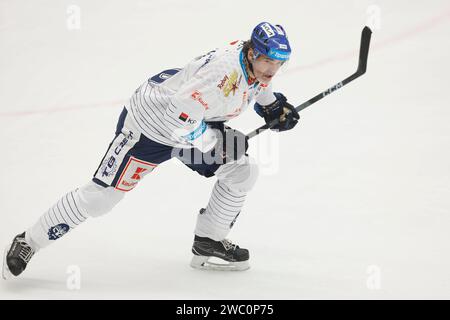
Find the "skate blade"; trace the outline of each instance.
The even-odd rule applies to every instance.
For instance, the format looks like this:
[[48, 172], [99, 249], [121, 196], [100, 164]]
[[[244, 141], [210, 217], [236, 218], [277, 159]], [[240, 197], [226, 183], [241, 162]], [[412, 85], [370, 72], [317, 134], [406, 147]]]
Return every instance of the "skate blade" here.
[[2, 277], [4, 280], [8, 280], [12, 278], [13, 276], [8, 267], [7, 262], [7, 256], [9, 249], [9, 247], [6, 247], [4, 251], [3, 260], [2, 273]]
[[215, 263], [208, 260], [212, 257], [194, 255], [192, 259], [190, 264], [192, 268], [203, 270], [226, 271], [244, 271], [249, 269], [250, 267], [248, 260], [239, 262], [232, 262], [224, 261], [224, 263]]

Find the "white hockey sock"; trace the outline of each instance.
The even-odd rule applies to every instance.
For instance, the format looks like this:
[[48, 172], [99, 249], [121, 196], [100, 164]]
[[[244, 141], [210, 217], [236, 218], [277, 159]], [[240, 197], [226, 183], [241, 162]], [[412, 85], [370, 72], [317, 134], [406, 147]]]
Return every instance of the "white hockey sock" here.
[[38, 221], [26, 231], [26, 241], [32, 246], [35, 251], [48, 245], [53, 241], [58, 239], [81, 223], [85, 221], [88, 215], [81, 205], [78, 190], [76, 189], [66, 194], [52, 207], [44, 214], [40, 217]]
[[208, 205], [205, 211], [198, 216], [195, 230], [195, 234], [201, 237], [207, 237], [217, 241], [221, 241], [228, 235], [238, 216], [245, 201], [246, 193], [232, 190], [218, 180], [214, 186]]

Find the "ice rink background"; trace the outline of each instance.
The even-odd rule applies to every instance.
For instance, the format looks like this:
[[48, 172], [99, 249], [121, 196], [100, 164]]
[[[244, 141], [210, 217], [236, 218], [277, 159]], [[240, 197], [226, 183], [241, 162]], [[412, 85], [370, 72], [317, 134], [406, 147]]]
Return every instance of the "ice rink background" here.
[[[351, 74], [356, 67], [360, 31], [367, 22], [375, 26], [367, 74], [301, 113], [301, 123], [296, 129], [278, 136], [267, 132], [251, 141], [249, 153], [261, 163], [261, 175], [229, 238], [250, 250], [252, 269], [242, 273], [200, 272], [189, 267], [194, 224], [199, 207], [206, 206], [215, 178], [205, 179], [174, 161], [166, 162], [144, 179], [109, 215], [88, 221], [35, 256], [23, 276], [10, 282], [0, 281], [0, 299], [100, 298], [193, 299], [311, 299], [450, 298], [450, 105], [448, 95], [450, 64], [450, 7], [447, 1], [265, 1], [141, 1], [48, 1], [0, 0], [0, 218], [0, 245], [5, 247], [14, 236], [27, 228], [64, 193], [89, 181], [114, 134], [116, 122], [124, 102], [146, 78], [166, 68], [181, 67], [194, 57], [236, 39], [247, 39], [253, 26], [264, 19], [285, 26], [294, 51], [290, 63], [274, 82], [275, 88], [297, 105]], [[229, 124], [247, 133], [263, 123], [251, 108], [239, 118]], [[79, 274], [80, 282], [72, 281]]]

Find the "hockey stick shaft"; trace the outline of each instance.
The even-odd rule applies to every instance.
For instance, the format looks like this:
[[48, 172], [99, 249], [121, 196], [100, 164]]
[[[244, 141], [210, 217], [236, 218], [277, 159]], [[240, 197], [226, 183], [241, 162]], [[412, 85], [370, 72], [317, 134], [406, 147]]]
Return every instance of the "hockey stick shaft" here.
[[[296, 111], [298, 112], [306, 108], [325, 97], [336, 91], [352, 81], [356, 79], [365, 73], [367, 68], [367, 62], [371, 36], [372, 32], [369, 27], [365, 26], [362, 31], [359, 55], [359, 60], [358, 67], [355, 73], [354, 73], [342, 81], [338, 83], [305, 102], [295, 108]], [[250, 139], [264, 131], [271, 128], [279, 123], [279, 119], [276, 119], [271, 122], [260, 127], [247, 134], [247, 137]]]

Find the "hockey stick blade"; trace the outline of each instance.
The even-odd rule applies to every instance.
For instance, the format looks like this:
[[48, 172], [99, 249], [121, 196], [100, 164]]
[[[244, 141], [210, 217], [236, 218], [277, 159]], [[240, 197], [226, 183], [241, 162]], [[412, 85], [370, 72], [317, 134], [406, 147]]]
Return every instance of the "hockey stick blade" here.
[[[345, 79], [298, 106], [294, 109], [298, 112], [306, 108], [325, 97], [336, 91], [365, 73], [367, 69], [367, 63], [370, 43], [372, 32], [370, 28], [366, 26], [362, 30], [360, 47], [359, 56], [358, 66], [356, 72], [351, 75]], [[247, 134], [248, 139], [252, 138], [257, 135], [266, 130], [271, 128], [279, 123], [279, 119], [275, 119], [275, 120], [258, 128]]]
[[368, 56], [372, 32], [370, 28], [366, 26], [363, 29], [361, 37], [361, 41], [359, 57], [359, 62], [357, 72], [359, 75], [363, 75], [366, 71], [367, 67]]

